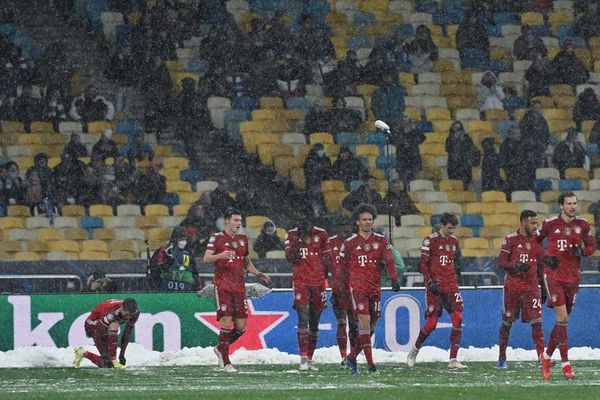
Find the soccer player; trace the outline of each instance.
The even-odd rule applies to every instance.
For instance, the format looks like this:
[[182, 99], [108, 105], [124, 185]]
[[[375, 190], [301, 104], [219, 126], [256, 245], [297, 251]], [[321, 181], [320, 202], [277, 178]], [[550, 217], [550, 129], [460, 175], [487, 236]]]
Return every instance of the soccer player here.
[[458, 219], [455, 215], [448, 213], [443, 213], [440, 220], [441, 226], [439, 230], [426, 237], [422, 242], [419, 269], [423, 276], [426, 290], [426, 323], [421, 329], [418, 337], [407, 357], [407, 363], [409, 367], [414, 367], [418, 353], [423, 344], [436, 327], [438, 320], [444, 309], [450, 314], [452, 326], [450, 338], [450, 359], [448, 365], [449, 369], [467, 368], [456, 359], [460, 345], [462, 324], [463, 301], [458, 285], [456, 266], [460, 264], [457, 258], [460, 253], [458, 240], [453, 234], [458, 223]]
[[548, 306], [554, 309], [556, 318], [556, 323], [551, 333], [547, 349], [543, 354], [542, 365], [542, 376], [544, 380], [550, 380], [551, 356], [558, 345], [562, 362], [563, 375], [567, 379], [575, 378], [568, 357], [568, 334], [567, 329], [569, 316], [575, 304], [576, 295], [579, 287], [579, 281], [581, 257], [593, 254], [596, 249], [596, 243], [588, 222], [577, 216], [577, 196], [571, 192], [560, 193], [558, 203], [561, 213], [556, 217], [544, 220], [538, 238], [539, 243], [547, 239], [546, 253], [542, 261], [544, 265], [544, 284], [548, 300]]
[[540, 289], [538, 284], [541, 280], [541, 268], [537, 269], [543, 255], [543, 251], [537, 239], [538, 220], [536, 212], [531, 210], [523, 210], [520, 215], [520, 228], [515, 232], [509, 234], [504, 238], [498, 260], [498, 265], [506, 271], [503, 297], [504, 301], [501, 327], [499, 333], [499, 351], [498, 368], [506, 369], [506, 350], [512, 324], [521, 316], [522, 322], [531, 324], [533, 342], [540, 361], [544, 348], [544, 339], [542, 327], [542, 305]]
[[[125, 368], [126, 362], [125, 353], [133, 328], [139, 317], [139, 310], [135, 299], [131, 298], [123, 300], [108, 300], [103, 302], [96, 306], [86, 320], [84, 327], [87, 336], [93, 338], [94, 343], [100, 354], [100, 355], [86, 351], [85, 353], [81, 347], [75, 347], [75, 358], [73, 363], [75, 368], [79, 368], [83, 358], [86, 358], [96, 365], [101, 368], [113, 368], [120, 369]], [[121, 339], [121, 348], [118, 361], [116, 357], [117, 345], [120, 323], [125, 323], [126, 327]]]
[[323, 258], [326, 244], [329, 234], [323, 229], [312, 225], [307, 218], [303, 217], [299, 220], [298, 226], [288, 231], [285, 241], [285, 257], [293, 266], [293, 282], [294, 308], [298, 315], [297, 333], [301, 359], [299, 367], [299, 371], [318, 370], [312, 359], [317, 345], [318, 337], [318, 329], [321, 313], [327, 307], [325, 287], [326, 271]]
[[337, 321], [337, 340], [338, 346], [342, 360], [340, 365], [345, 369], [346, 366], [348, 335], [349, 333], [351, 346], [355, 346], [358, 339], [358, 327], [357, 322], [352, 310], [352, 304], [350, 296], [349, 281], [349, 272], [341, 261], [340, 252], [343, 243], [352, 233], [352, 227], [349, 225], [341, 225], [338, 229], [338, 234], [330, 237], [326, 243], [325, 256], [325, 260], [328, 272], [331, 274], [331, 303], [333, 307], [333, 311]]
[[381, 297], [380, 293], [381, 279], [381, 263], [384, 262], [389, 273], [393, 291], [399, 291], [400, 287], [394, 259], [390, 245], [385, 237], [372, 231], [376, 212], [374, 207], [368, 204], [360, 204], [353, 213], [353, 218], [358, 228], [358, 234], [354, 234], [344, 241], [340, 254], [344, 267], [350, 272], [349, 283], [353, 311], [358, 321], [358, 339], [351, 348], [351, 352], [346, 359], [347, 365], [352, 374], [359, 374], [356, 357], [363, 351], [367, 361], [369, 373], [378, 373], [372, 355], [371, 338], [381, 311]]
[[219, 344], [213, 348], [221, 367], [225, 372], [237, 372], [229, 360], [229, 346], [245, 333], [247, 318], [247, 304], [245, 288], [245, 272], [247, 271], [267, 283], [270, 281], [270, 277], [257, 269], [249, 258], [248, 241], [247, 236], [238, 233], [242, 224], [241, 212], [228, 208], [224, 212], [225, 222], [224, 230], [211, 236], [207, 245], [207, 249], [203, 258], [203, 262], [208, 264], [215, 263], [214, 283], [217, 314], [220, 324]]

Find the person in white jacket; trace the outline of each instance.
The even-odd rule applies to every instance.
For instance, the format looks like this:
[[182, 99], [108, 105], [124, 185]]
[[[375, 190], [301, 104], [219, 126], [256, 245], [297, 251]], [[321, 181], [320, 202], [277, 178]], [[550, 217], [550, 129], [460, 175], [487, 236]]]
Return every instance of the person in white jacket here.
[[503, 109], [503, 100], [505, 99], [505, 95], [501, 87], [497, 85], [497, 77], [492, 71], [486, 71], [482, 77], [477, 90], [478, 110], [483, 113], [487, 110], [492, 109]]
[[83, 94], [73, 99], [70, 109], [69, 115], [73, 120], [82, 122], [85, 126], [90, 122], [104, 120], [113, 120], [115, 113], [115, 109], [113, 103], [107, 100], [102, 96], [98, 95], [96, 87], [92, 85], [87, 86]]

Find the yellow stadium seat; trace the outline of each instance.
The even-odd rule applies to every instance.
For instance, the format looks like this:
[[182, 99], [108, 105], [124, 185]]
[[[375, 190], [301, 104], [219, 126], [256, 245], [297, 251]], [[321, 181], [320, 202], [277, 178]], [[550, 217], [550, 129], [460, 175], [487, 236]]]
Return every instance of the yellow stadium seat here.
[[163, 62], [166, 68], [170, 71], [179, 71], [184, 69], [184, 67], [181, 61], [177, 60], [165, 60]]
[[161, 174], [165, 177], [167, 181], [178, 181], [180, 178], [180, 170], [175, 168], [165, 168], [161, 170]]
[[482, 202], [506, 202], [506, 196], [504, 192], [496, 191], [484, 191], [486, 192], [482, 192], [481, 196], [482, 198]]
[[38, 229], [35, 231], [36, 233], [37, 240], [45, 240], [49, 241], [54, 240], [59, 240], [61, 239], [61, 235], [59, 230], [54, 229], [50, 228], [41, 228], [43, 229]]
[[564, 10], [562, 11], [558, 11], [549, 13], [548, 20], [551, 26], [554, 27], [556, 26], [569, 24], [573, 21], [573, 17], [570, 11]]
[[499, 251], [501, 248], [504, 242], [504, 238], [494, 238], [492, 241], [492, 246], [494, 250]]
[[261, 97], [259, 100], [260, 108], [276, 108], [280, 109], [285, 107], [284, 106], [283, 99], [279, 97]]
[[120, 241], [112, 241], [109, 246], [110, 250], [113, 251], [126, 251], [134, 253], [134, 254], [137, 253], [138, 247], [136, 242], [131, 240], [124, 240]]
[[564, 84], [554, 84], [549, 86], [551, 96], [573, 96], [573, 89], [570, 85]]
[[488, 254], [488, 250], [480, 249], [461, 249], [463, 258], [464, 257], [486, 257], [490, 254]]
[[560, 108], [546, 108], [542, 110], [542, 112], [547, 121], [548, 120], [555, 120], [553, 119], [564, 120], [572, 118], [568, 110]]
[[404, 115], [408, 117], [413, 121], [417, 121], [421, 120], [421, 112], [419, 108], [409, 107], [407, 107], [404, 112]]
[[9, 205], [7, 211], [7, 216], [12, 217], [19, 217], [23, 218], [30, 217], [31, 215], [31, 211], [29, 207], [28, 206], [20, 205]]
[[84, 251], [82, 252], [89, 251], [103, 252], [107, 253], [108, 251], [108, 246], [106, 242], [99, 240], [89, 240], [82, 242], [81, 250]]
[[558, 95], [560, 96], [553, 96], [553, 100], [557, 108], [572, 108], [575, 104], [577, 100], [577, 97], [573, 96], [564, 96]]
[[343, 191], [345, 190], [345, 186], [343, 181], [339, 180], [324, 180], [321, 184], [321, 190], [324, 194], [326, 192], [337, 191]]
[[178, 204], [173, 206], [173, 215], [176, 216], [186, 216], [188, 211], [190, 207], [188, 204]]
[[485, 116], [488, 121], [508, 120], [509, 116], [507, 111], [502, 109], [490, 109], [485, 111]]
[[85, 210], [83, 206], [79, 205], [64, 205], [61, 210], [62, 216], [77, 217], [81, 217], [85, 215]]
[[453, 235], [461, 239], [466, 238], [471, 238], [473, 234], [472, 231], [472, 229], [467, 227], [460, 227], [460, 226], [456, 228]]
[[378, 86], [370, 84], [358, 84], [360, 85], [356, 85], [356, 91], [358, 95], [363, 96], [371, 96], [378, 88]]
[[115, 239], [115, 233], [113, 229], [109, 228], [98, 228], [93, 230], [93, 239], [95, 240], [99, 240], [101, 241], [106, 240], [110, 241]]
[[483, 249], [487, 250], [489, 247], [489, 243], [487, 239], [481, 238], [469, 238], [464, 240], [464, 249]]
[[491, 132], [493, 131], [491, 123], [488, 121], [471, 120], [467, 122], [467, 130], [468, 132], [475, 131]]
[[55, 131], [51, 122], [39, 121], [35, 121], [30, 124], [30, 129], [32, 133], [50, 133]]
[[291, 169], [295, 168], [299, 168], [303, 166], [304, 160], [301, 158], [293, 156], [278, 156], [272, 161], [278, 176], [289, 177]]
[[433, 67], [432, 72], [444, 72], [455, 71], [455, 64], [453, 60], [449, 59], [440, 59], [436, 61], [435, 60]]
[[49, 250], [52, 251], [78, 252], [79, 250], [79, 244], [77, 241], [71, 240], [56, 240], [58, 241], [53, 241], [49, 242]]
[[303, 168], [292, 168], [290, 171], [290, 179], [296, 189], [303, 190], [305, 189], [305, 178]]
[[518, 214], [490, 214], [488, 215], [484, 215], [484, 226], [513, 226], [518, 223]]
[[142, 216], [136, 218], [136, 227], [142, 229], [157, 227], [161, 226], [161, 221], [163, 217], [164, 216]]
[[455, 203], [469, 203], [476, 202], [476, 193], [471, 191], [451, 191], [446, 193], [448, 202]]
[[254, 229], [261, 229], [265, 222], [267, 222], [270, 218], [266, 216], [258, 215], [250, 215], [245, 218], [246, 227]]
[[106, 252], [94, 251], [83, 251], [79, 253], [79, 259], [82, 260], [103, 260], [108, 259], [108, 253]]
[[115, 250], [110, 252], [110, 259], [117, 260], [129, 260], [136, 259], [138, 258], [135, 253], [128, 251]]
[[415, 205], [419, 211], [423, 214], [427, 214], [430, 215], [434, 214], [433, 206], [431, 204], [427, 203], [415, 203]]
[[[257, 152], [257, 145], [264, 143], [270, 143], [275, 144], [279, 143], [280, 135], [276, 133], [264, 132], [241, 132], [242, 142], [247, 153], [251, 153], [253, 154]], [[243, 125], [246, 122], [242, 122]]]
[[185, 169], [189, 168], [189, 161], [187, 158], [181, 157], [166, 157], [162, 160], [163, 168]]
[[173, 230], [169, 228], [157, 227], [156, 228], [152, 228], [148, 229], [146, 233], [147, 235], [148, 240], [155, 241], [167, 241], [170, 239], [172, 231]]
[[424, 143], [420, 145], [419, 146], [420, 152], [422, 156], [430, 155], [433, 156], [442, 156], [446, 155], [445, 145], [441, 143]]
[[495, 213], [506, 214], [519, 214], [521, 210], [520, 204], [507, 202], [505, 203], [494, 203], [493, 205], [495, 212]]
[[439, 182], [440, 191], [448, 192], [455, 191], [463, 191], [463, 182], [460, 180], [454, 180], [446, 179], [448, 180], [443, 180]]
[[32, 252], [26, 251], [24, 252], [19, 252], [14, 254], [14, 258], [15, 260], [24, 261], [36, 261], [41, 260], [41, 258], [40, 254]]
[[448, 109], [444, 108], [441, 108], [435, 107], [433, 108], [429, 108], [425, 110], [426, 114], [426, 119], [430, 121], [439, 120], [447, 121], [451, 120], [451, 115]]
[[406, 72], [400, 72], [398, 76], [399, 82], [405, 86], [413, 86], [415, 83], [414, 74]]
[[32, 145], [39, 146], [43, 144], [43, 138], [41, 134], [37, 133], [33, 133], [29, 134], [23, 135], [18, 135], [17, 138], [17, 144], [22, 145]]
[[447, 104], [449, 109], [453, 112], [459, 109], [468, 108], [477, 108], [477, 101], [476, 97], [470, 96], [453, 96], [451, 97], [447, 97]]
[[568, 128], [575, 127], [575, 123], [573, 120], [569, 119], [556, 119], [554, 120], [547, 120], [550, 131], [553, 133], [561, 134], [565, 132]]
[[167, 181], [166, 184], [166, 188], [167, 192], [171, 193], [186, 192], [190, 192], [192, 191], [190, 183], [186, 181]]
[[512, 225], [507, 225], [485, 226], [480, 229], [480, 237], [489, 238], [503, 238], [510, 233], [516, 231], [518, 224], [518, 216], [512, 219], [515, 221]]
[[279, 109], [257, 109], [253, 111], [252, 112], [252, 120], [274, 120], [280, 118]]
[[180, 71], [170, 71], [171, 79], [173, 86], [176, 90], [181, 90], [182, 84], [182, 80], [186, 78], [190, 78], [192, 79], [197, 83], [199, 82], [200, 78], [199, 74], [190, 72]]
[[167, 216], [169, 215], [169, 211], [167, 206], [166, 205], [158, 204], [151, 204], [145, 206], [145, 216]]
[[311, 133], [309, 137], [309, 143], [313, 145], [317, 143], [328, 144], [335, 144], [334, 139], [332, 134], [327, 132], [314, 132], [316, 133]]
[[93, 121], [88, 124], [88, 133], [94, 135], [101, 134], [104, 130], [108, 129], [112, 129], [112, 126], [110, 122], [106, 121]]
[[63, 230], [63, 236], [65, 240], [88, 240], [87, 232], [84, 229], [80, 228], [71, 228]]
[[447, 136], [447, 131], [448, 133], [450, 129], [453, 122], [452, 120], [435, 120], [431, 122], [436, 132], [445, 132], [444, 135]]
[[470, 214], [486, 214], [493, 213], [494, 209], [494, 205], [497, 203], [489, 203], [489, 204], [478, 202], [473, 202], [465, 204], [464, 209], [465, 213]]
[[371, 144], [364, 144], [360, 145], [356, 146], [355, 154], [357, 157], [362, 156], [379, 156], [379, 148], [377, 145]]
[[490, 49], [490, 59], [493, 60], [502, 61], [507, 63], [508, 64], [512, 64], [513, 60], [512, 54], [510, 50], [510, 49], [503, 47], [493, 47], [491, 48]]
[[180, 192], [178, 193], [180, 205], [184, 205], [189, 208], [189, 204], [190, 205], [198, 201], [200, 197], [200, 194], [196, 192]]
[[336, 213], [342, 211], [342, 203], [349, 193], [350, 192], [328, 192], [324, 194], [324, 198], [326, 207], [329, 212]]
[[30, 251], [38, 253], [46, 253], [50, 251], [50, 245], [51, 241], [39, 240], [34, 240], [36, 241], [31, 241], [27, 242], [27, 250]]
[[7, 241], [0, 241], [0, 252], [5, 253], [12, 253], [21, 251], [23, 249], [22, 242], [20, 241], [11, 241], [5, 240]]
[[542, 13], [534, 12], [523, 12], [520, 16], [521, 24], [524, 25], [528, 25], [532, 26], [543, 25], [544, 23], [544, 17]]
[[23, 123], [18, 121], [0, 121], [0, 131], [4, 133], [25, 133], [25, 131]]
[[89, 215], [92, 216], [113, 216], [113, 207], [109, 205], [105, 204], [94, 204], [89, 207]]
[[567, 168], [565, 171], [565, 178], [568, 179], [581, 179], [587, 181], [589, 178], [589, 173], [586, 169], [582, 168]]

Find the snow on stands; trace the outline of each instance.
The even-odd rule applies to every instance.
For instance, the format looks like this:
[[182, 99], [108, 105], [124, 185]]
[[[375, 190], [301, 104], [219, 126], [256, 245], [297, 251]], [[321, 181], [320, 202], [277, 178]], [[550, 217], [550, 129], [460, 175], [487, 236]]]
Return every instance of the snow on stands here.
[[[140, 345], [131, 342], [127, 350], [127, 367], [166, 366], [217, 365], [216, 358], [211, 348], [185, 348], [176, 352], [160, 352], [147, 350]], [[0, 368], [71, 367], [73, 358], [73, 348], [27, 347], [0, 353]], [[238, 350], [231, 358], [234, 364], [295, 364], [299, 362], [299, 356], [281, 352], [275, 349], [265, 349], [253, 351]], [[496, 362], [498, 355], [498, 346], [491, 348], [474, 348], [462, 349], [459, 353], [459, 360], [466, 362]], [[447, 350], [431, 347], [424, 347], [419, 354], [417, 362], [445, 362], [449, 359]], [[377, 363], [405, 363], [406, 352], [390, 352], [374, 348], [374, 358]], [[588, 347], [570, 348], [569, 353], [571, 360], [600, 360], [600, 349], [593, 349]], [[340, 357], [337, 347], [317, 349], [314, 360], [318, 363], [339, 363]], [[535, 352], [531, 350], [516, 349], [508, 348], [507, 356], [510, 361], [535, 361]], [[90, 367], [94, 366], [85, 358], [82, 363], [82, 367]], [[92, 346], [86, 350], [97, 351]], [[365, 361], [359, 358], [359, 363]]]

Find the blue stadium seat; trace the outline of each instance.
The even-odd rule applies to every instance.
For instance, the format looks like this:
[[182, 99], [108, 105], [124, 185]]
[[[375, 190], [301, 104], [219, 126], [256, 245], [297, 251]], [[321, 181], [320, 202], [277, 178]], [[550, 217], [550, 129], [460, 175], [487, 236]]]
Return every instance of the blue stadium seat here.
[[519, 25], [520, 23], [518, 15], [514, 13], [508, 12], [499, 12], [494, 15], [494, 22], [497, 26], [510, 25]]
[[8, 40], [12, 42], [22, 35], [21, 30], [21, 29], [17, 24], [11, 23], [3, 23], [1, 24], [0, 25], [0, 35], [5, 36]]
[[386, 155], [382, 155], [377, 157], [376, 162], [376, 168], [386, 171], [390, 168], [396, 168], [398, 164], [398, 160], [396, 159], [395, 155], [385, 156]]
[[453, 24], [458, 24], [462, 23], [465, 19], [466, 15], [466, 10], [463, 1], [449, 1], [447, 0], [443, 2], [443, 11], [445, 15], [446, 19], [446, 25]]
[[439, 214], [435, 214], [430, 217], [430, 223], [433, 228], [436, 224], [437, 224], [441, 222], [441, 215]]
[[237, 96], [232, 103], [232, 109], [243, 110], [250, 112], [258, 108], [260, 103], [255, 99], [249, 96], [242, 95], [244, 96]]
[[501, 37], [502, 35], [501, 30], [497, 25], [489, 24], [485, 24], [484, 26], [487, 34], [491, 37]]
[[585, 40], [581, 37], [575, 34], [573, 30], [573, 26], [569, 24], [570, 25], [561, 25], [556, 28], [558, 40], [561, 45], [565, 39], [570, 38], [573, 42], [573, 46], [580, 48], [586, 48], [586, 44]]
[[307, 98], [303, 96], [298, 96], [300, 97], [290, 97], [285, 100], [286, 107], [289, 108], [300, 109], [305, 110], [305, 113], [309, 111], [311, 107], [310, 103]]
[[549, 27], [545, 25], [535, 25], [530, 27], [532, 32], [537, 36], [540, 37], [548, 37], [553, 36], [553, 35]]
[[93, 236], [93, 230], [96, 229], [103, 228], [104, 226], [102, 218], [98, 217], [82, 216], [80, 222], [80, 227], [86, 231], [90, 240]]
[[366, 144], [374, 144], [380, 146], [385, 146], [387, 143], [387, 138], [386, 134], [379, 132], [370, 132], [372, 133], [367, 133], [365, 141]]
[[506, 138], [508, 134], [508, 130], [509, 130], [511, 126], [516, 125], [515, 121], [507, 120], [501, 120], [496, 123], [496, 131], [504, 138]]
[[250, 112], [245, 110], [237, 109], [230, 109], [225, 112], [224, 117], [224, 122], [225, 128], [229, 138], [233, 140], [234, 142], [239, 144], [241, 143], [241, 139], [239, 126], [241, 121], [250, 120], [251, 116]]
[[488, 56], [486, 52], [480, 49], [470, 48], [466, 48], [462, 50], [461, 59], [461, 64], [462, 68], [472, 68], [482, 70], [484, 71], [489, 69], [489, 61]]
[[418, 120], [420, 121], [415, 121], [415, 127], [423, 132], [434, 132], [434, 127], [431, 121], [425, 120]]
[[463, 226], [473, 228], [482, 227], [484, 224], [483, 218], [481, 215], [475, 214], [463, 214], [460, 218], [460, 224]]
[[187, 64], [186, 69], [188, 72], [199, 73], [197, 74], [203, 75], [207, 72], [209, 68], [209, 63], [205, 60], [199, 59], [195, 59], [193, 60], [189, 60]]
[[336, 136], [336, 143], [340, 145], [355, 146], [359, 144], [360, 144], [360, 136], [358, 133], [352, 132], [339, 132]]
[[186, 181], [190, 183], [192, 188], [196, 188], [196, 183], [201, 181], [204, 179], [204, 175], [202, 171], [199, 170], [189, 169], [180, 172], [180, 178], [182, 181]]
[[534, 189], [533, 187], [534, 192], [539, 193], [543, 192], [544, 191], [549, 191], [553, 189], [553, 185], [551, 180], [547, 179], [536, 179], [534, 182]]
[[586, 154], [590, 157], [598, 156], [599, 153], [598, 149], [598, 145], [595, 143], [590, 143], [589, 145], [588, 143], [586, 150]]
[[357, 158], [361, 161], [361, 162], [364, 168], [368, 169], [370, 166], [369, 159], [365, 157], [361, 156]]
[[164, 198], [163, 203], [169, 207], [170, 209], [175, 205], [179, 204], [179, 198], [178, 194], [174, 193], [166, 193], [166, 194]]
[[[328, 2], [323, 0], [313, 0], [309, 2], [308, 1], [304, 11], [314, 17], [316, 20], [324, 22], [326, 17], [330, 11], [330, 6]], [[296, 0], [292, 2], [297, 2]]]
[[128, 24], [120, 24], [122, 25], [118, 25], [115, 27], [115, 31], [116, 41], [117, 47], [120, 47], [127, 43], [131, 43], [131, 39], [133, 31], [132, 26]]
[[577, 179], [563, 179], [559, 181], [559, 191], [563, 192], [566, 191], [570, 191], [583, 190], [584, 186], [582, 181]]
[[142, 127], [138, 122], [130, 120], [123, 120], [118, 123], [116, 127], [116, 131], [119, 133], [126, 135], [130, 138], [138, 131], [139, 131], [143, 128]]
[[436, 10], [435, 0], [418, 0], [415, 6], [415, 10], [418, 12], [421, 12], [433, 14]]
[[369, 37], [367, 37], [363, 35], [359, 35], [351, 38], [348, 41], [348, 49], [355, 50], [357, 50], [361, 48], [371, 48], [372, 46], [368, 38]]
[[362, 26], [371, 25], [376, 23], [376, 19], [375, 15], [371, 13], [358, 10], [354, 12], [352, 20], [353, 24], [358, 26]]
[[364, 181], [362, 180], [352, 180], [350, 184], [350, 191], [354, 191], [360, 188], [364, 183]]
[[412, 37], [415, 35], [415, 30], [413, 26], [414, 25], [404, 23], [393, 27], [391, 29], [392, 33], [400, 32], [405, 38]]

